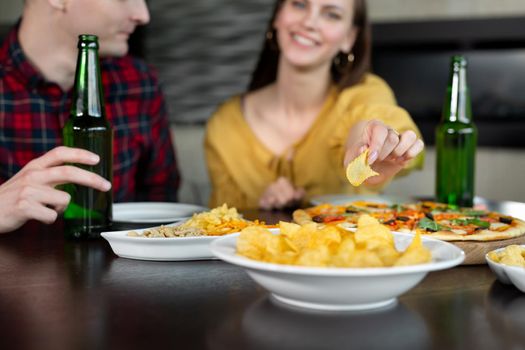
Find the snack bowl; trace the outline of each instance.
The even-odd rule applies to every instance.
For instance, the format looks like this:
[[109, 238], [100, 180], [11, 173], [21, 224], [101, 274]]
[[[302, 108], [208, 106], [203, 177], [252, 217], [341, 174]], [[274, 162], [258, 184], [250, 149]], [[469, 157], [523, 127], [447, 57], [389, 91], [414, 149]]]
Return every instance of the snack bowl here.
[[508, 277], [509, 275], [509, 278], [516, 288], [525, 293], [525, 268], [516, 266], [507, 266], [505, 267]]
[[[158, 261], [175, 261], [215, 259], [209, 249], [209, 244], [219, 236], [174, 237], [164, 238], [151, 238], [139, 236], [137, 237], [128, 236], [129, 231], [134, 231], [140, 235], [145, 231], [152, 228], [128, 230], [106, 232], [102, 232], [101, 236], [108, 241], [114, 253], [120, 257], [132, 259]], [[181, 222], [170, 224], [164, 226], [179, 226]]]
[[[428, 263], [409, 266], [374, 268], [346, 268], [324, 267], [309, 267], [268, 263], [247, 258], [236, 254], [236, 244], [238, 233], [212, 241], [210, 245], [211, 252], [218, 258], [245, 269], [249, 276], [269, 292], [274, 300], [295, 307], [327, 311], [363, 310], [384, 307], [394, 304], [397, 297], [414, 287], [430, 272], [450, 268], [459, 264], [464, 260], [465, 256], [463, 251], [450, 243], [426, 237], [422, 237], [423, 244], [432, 252], [432, 261]], [[407, 247], [414, 236], [408, 233], [393, 232], [396, 248], [401, 251]]]
[[[493, 261], [488, 255], [493, 252], [497, 253], [502, 251], [507, 247], [501, 247], [503, 248], [496, 249], [486, 254], [485, 258], [490, 268], [494, 273], [499, 281], [504, 284], [511, 284], [523, 292], [525, 292], [525, 268], [518, 266], [512, 266]], [[523, 248], [525, 248], [525, 245], [519, 245]]]

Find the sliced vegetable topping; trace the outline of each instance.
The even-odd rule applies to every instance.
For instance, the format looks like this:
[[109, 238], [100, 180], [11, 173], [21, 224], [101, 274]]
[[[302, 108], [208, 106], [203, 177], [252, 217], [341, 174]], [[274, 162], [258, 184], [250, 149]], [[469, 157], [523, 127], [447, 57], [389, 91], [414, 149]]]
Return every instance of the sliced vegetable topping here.
[[441, 230], [449, 230], [449, 228], [443, 225], [441, 225], [432, 220], [431, 220], [426, 217], [423, 217], [418, 223], [418, 227], [426, 230], [435, 232]]
[[323, 223], [324, 221], [324, 217], [321, 215], [317, 215], [312, 217], [312, 220], [317, 223]]
[[513, 219], [510, 217], [500, 216], [499, 219], [500, 222], [507, 224], [512, 224]]
[[450, 222], [454, 225], [464, 226], [471, 225], [471, 224], [482, 228], [487, 229], [490, 227], [490, 223], [486, 221], [475, 218], [469, 219], [471, 218], [466, 218], [468, 219], [454, 219]]
[[488, 215], [488, 212], [483, 210], [476, 210], [468, 209], [468, 208], [461, 211], [464, 215], [469, 216], [484, 216]]

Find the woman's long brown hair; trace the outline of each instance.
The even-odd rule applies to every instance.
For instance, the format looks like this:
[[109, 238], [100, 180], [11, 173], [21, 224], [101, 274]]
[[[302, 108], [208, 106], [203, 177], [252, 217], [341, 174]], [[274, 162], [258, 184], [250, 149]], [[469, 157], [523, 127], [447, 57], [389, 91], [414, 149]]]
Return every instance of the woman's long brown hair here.
[[[371, 32], [370, 25], [368, 20], [365, 0], [354, 0], [354, 15], [353, 24], [358, 31], [352, 51], [354, 57], [354, 61], [348, 64], [343, 70], [332, 64], [331, 73], [333, 82], [338, 85], [340, 91], [361, 81], [365, 73], [369, 71], [371, 58]], [[273, 26], [274, 21], [282, 5], [285, 0], [277, 0], [270, 20], [267, 28], [261, 53], [247, 91], [253, 91], [272, 83], [276, 80], [280, 53], [276, 39], [276, 32]], [[272, 33], [271, 40], [266, 37], [266, 33]]]

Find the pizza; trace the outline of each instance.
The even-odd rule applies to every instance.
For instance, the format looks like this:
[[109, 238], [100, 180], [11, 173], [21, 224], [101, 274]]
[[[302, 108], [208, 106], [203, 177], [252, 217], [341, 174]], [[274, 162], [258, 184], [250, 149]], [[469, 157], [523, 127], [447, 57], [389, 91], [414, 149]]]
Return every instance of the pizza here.
[[356, 227], [359, 216], [363, 214], [368, 214], [374, 217], [393, 230], [398, 231], [412, 231], [417, 221], [425, 215], [417, 210], [416, 204], [390, 205], [383, 203], [364, 201], [356, 201], [343, 205], [322, 204], [311, 208], [302, 210], [302, 209], [294, 211], [293, 216], [294, 221], [300, 224], [304, 224], [312, 221], [321, 224], [336, 224], [351, 229]]
[[513, 217], [490, 211], [470, 208], [462, 208], [445, 204], [428, 201], [400, 204], [390, 204], [366, 201], [357, 201], [342, 205], [323, 204], [309, 208], [296, 210], [293, 214], [294, 221], [300, 224], [314, 222], [325, 225], [336, 225], [348, 229], [355, 229], [359, 216], [365, 213], [378, 219], [382, 224], [388, 226], [392, 231], [417, 233], [447, 241], [489, 241], [513, 238], [525, 234], [525, 221]]

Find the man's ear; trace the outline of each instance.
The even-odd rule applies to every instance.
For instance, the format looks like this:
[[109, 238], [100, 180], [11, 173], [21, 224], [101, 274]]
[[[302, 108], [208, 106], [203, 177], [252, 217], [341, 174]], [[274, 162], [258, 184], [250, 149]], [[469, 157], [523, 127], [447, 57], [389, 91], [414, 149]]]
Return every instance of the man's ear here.
[[69, 0], [47, 0], [50, 5], [55, 9], [61, 11], [65, 11], [67, 7], [68, 1]]

